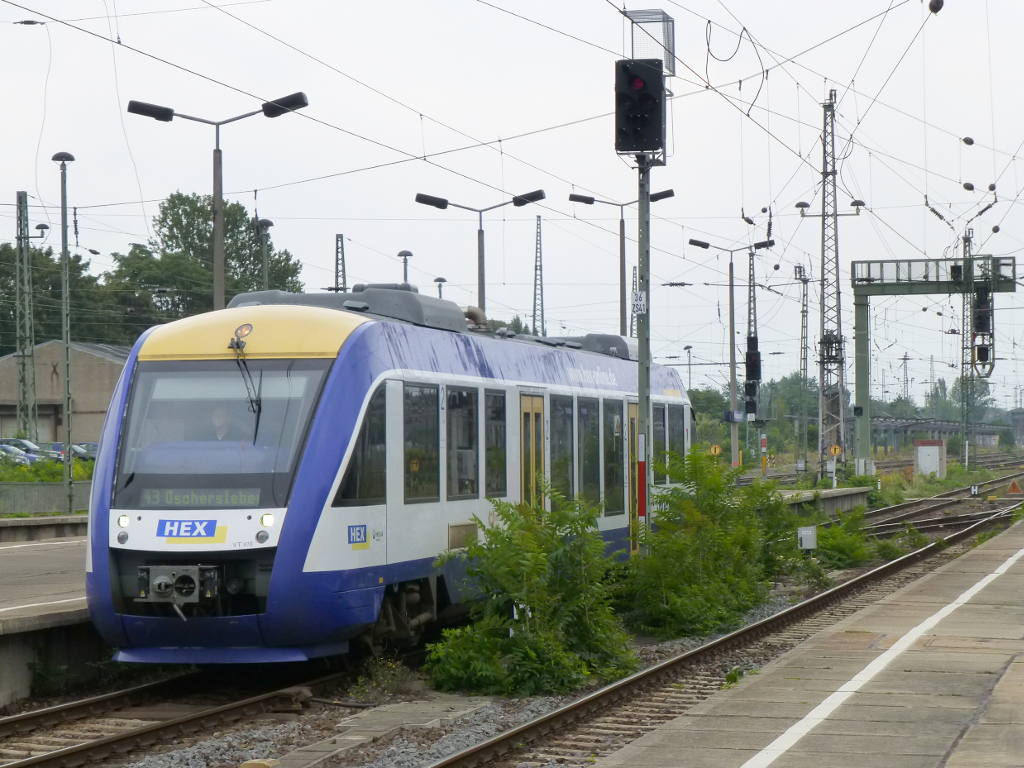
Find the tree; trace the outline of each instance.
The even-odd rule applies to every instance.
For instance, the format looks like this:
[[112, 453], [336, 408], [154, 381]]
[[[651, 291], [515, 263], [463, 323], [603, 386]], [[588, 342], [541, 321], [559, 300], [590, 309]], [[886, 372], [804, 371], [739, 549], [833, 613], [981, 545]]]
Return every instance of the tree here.
[[[990, 390], [989, 380], [973, 377], [973, 397], [968, 407], [968, 418], [971, 423], [980, 423], [984, 421], [988, 410], [993, 407], [995, 402]], [[956, 404], [958, 417], [963, 387], [963, 377], [958, 377], [951, 388], [951, 399]]]
[[[113, 281], [130, 282], [135, 278], [142, 278], [145, 284], [136, 286], [149, 293], [162, 288], [162, 295], [142, 298], [142, 303], [164, 308], [166, 313], [179, 316], [210, 310], [212, 306], [212, 204], [209, 196], [176, 192], [162, 202], [153, 223], [154, 236], [149, 243], [148, 258], [146, 249], [134, 248], [110, 276]], [[238, 293], [262, 289], [262, 254], [260, 236], [244, 206], [234, 202], [225, 204], [225, 290], [227, 299]], [[287, 250], [276, 251], [268, 233], [268, 267], [270, 288], [300, 292], [303, 286], [299, 279], [300, 265]]]
[[[88, 274], [90, 262], [76, 253], [69, 253], [70, 321], [73, 340], [127, 345], [136, 336], [127, 331], [123, 316], [116, 303], [115, 296], [96, 276]], [[45, 249], [31, 248], [33, 287], [33, 323], [36, 343], [62, 338], [62, 270], [60, 256], [50, 248]], [[15, 351], [17, 342], [16, 335], [15, 278], [16, 250], [12, 244], [0, 244], [0, 291], [9, 299], [0, 304], [0, 355]]]

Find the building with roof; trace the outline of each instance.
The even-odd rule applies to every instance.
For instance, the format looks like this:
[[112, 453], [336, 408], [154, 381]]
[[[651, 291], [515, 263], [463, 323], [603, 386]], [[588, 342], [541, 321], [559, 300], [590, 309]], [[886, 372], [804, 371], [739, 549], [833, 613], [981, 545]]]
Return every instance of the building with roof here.
[[[129, 348], [115, 345], [71, 342], [72, 437], [75, 442], [98, 440], [109, 401], [129, 353]], [[34, 351], [34, 363], [38, 417], [37, 438], [42, 441], [63, 441], [64, 381], [64, 343], [57, 339], [36, 344]], [[0, 437], [14, 437], [17, 429], [18, 361], [15, 353], [0, 357]]]

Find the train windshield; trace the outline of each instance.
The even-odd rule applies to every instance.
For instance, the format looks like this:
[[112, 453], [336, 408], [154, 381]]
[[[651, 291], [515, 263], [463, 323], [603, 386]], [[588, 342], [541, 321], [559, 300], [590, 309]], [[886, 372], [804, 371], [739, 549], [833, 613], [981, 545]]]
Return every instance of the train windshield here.
[[244, 366], [234, 360], [146, 362], [138, 364], [119, 454], [113, 502], [118, 508], [153, 509], [253, 508], [285, 506], [297, 462], [316, 400], [331, 360], [246, 360]]

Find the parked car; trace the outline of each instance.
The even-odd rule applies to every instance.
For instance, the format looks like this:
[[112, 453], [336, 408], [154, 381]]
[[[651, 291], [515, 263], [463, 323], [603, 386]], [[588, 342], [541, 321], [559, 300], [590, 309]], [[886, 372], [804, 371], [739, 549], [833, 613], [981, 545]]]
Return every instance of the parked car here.
[[42, 458], [56, 460], [60, 458], [59, 452], [50, 449], [42, 448], [41, 446], [29, 440], [22, 438], [0, 438], [0, 444], [11, 445], [18, 448], [31, 457], [36, 456]]
[[11, 463], [17, 465], [28, 465], [33, 463], [26, 453], [20, 449], [12, 445], [0, 444], [0, 462]]
[[[72, 452], [74, 458], [84, 460], [95, 460], [95, 452], [90, 452], [82, 444], [72, 443]], [[54, 442], [45, 444], [45, 448], [55, 451], [60, 459], [63, 459], [64, 446], [64, 442]]]
[[76, 444], [80, 446], [86, 451], [87, 458], [92, 459], [96, 459], [98, 448], [98, 442], [81, 442]]

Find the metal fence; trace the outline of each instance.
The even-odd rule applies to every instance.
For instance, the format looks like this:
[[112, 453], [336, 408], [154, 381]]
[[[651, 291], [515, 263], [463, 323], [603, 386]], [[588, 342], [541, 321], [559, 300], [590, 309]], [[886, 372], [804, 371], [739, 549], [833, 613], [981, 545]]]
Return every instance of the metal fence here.
[[[66, 491], [63, 483], [39, 482], [0, 482], [0, 514], [58, 515], [67, 513]], [[73, 483], [73, 506], [76, 511], [88, 509], [91, 481], [79, 481]]]

